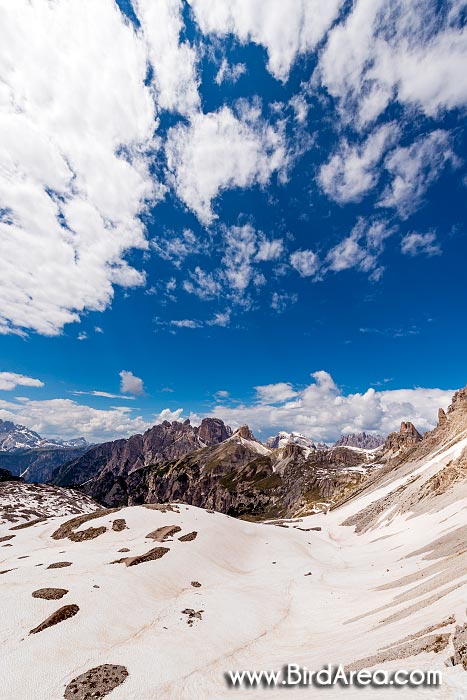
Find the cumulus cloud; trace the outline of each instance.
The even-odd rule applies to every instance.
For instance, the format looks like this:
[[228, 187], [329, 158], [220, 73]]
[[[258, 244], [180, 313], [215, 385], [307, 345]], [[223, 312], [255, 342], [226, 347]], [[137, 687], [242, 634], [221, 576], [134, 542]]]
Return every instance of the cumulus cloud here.
[[373, 131], [364, 142], [351, 145], [345, 138], [328, 162], [321, 166], [318, 177], [318, 182], [325, 193], [332, 199], [339, 203], [357, 202], [377, 184], [381, 170], [379, 166], [384, 153], [395, 141], [399, 133], [399, 128], [393, 123], [383, 125]]
[[344, 393], [336, 384], [330, 374], [324, 371], [312, 373], [313, 382], [304, 388], [294, 388], [290, 382], [256, 389], [265, 389], [260, 402], [256, 399], [250, 404], [242, 404], [234, 407], [217, 404], [212, 412], [234, 427], [246, 423], [261, 434], [268, 435], [282, 429], [290, 431], [299, 431], [316, 440], [333, 441], [345, 433], [368, 431], [385, 434], [399, 429], [401, 420], [411, 420], [420, 431], [430, 430], [436, 423], [438, 407], [447, 408], [454, 390], [429, 389], [421, 388], [377, 391], [372, 387], [361, 393]]
[[155, 423], [160, 423], [164, 421], [170, 421], [168, 422], [178, 421], [183, 412], [182, 408], [177, 409], [174, 411], [165, 407], [160, 413], [155, 416]]
[[44, 383], [41, 380], [12, 372], [0, 372], [0, 390], [8, 391], [13, 390], [18, 386], [33, 387], [43, 387]]
[[141, 395], [145, 394], [143, 380], [134, 375], [131, 371], [122, 370], [119, 374], [121, 381], [121, 392], [124, 394]]
[[436, 0], [429, 0], [409, 2], [405, 0], [356, 0], [345, 21], [335, 25], [329, 33], [328, 40], [319, 60], [319, 78], [330, 94], [338, 100], [347, 117], [362, 126], [376, 119], [394, 98], [402, 104], [419, 109], [427, 115], [436, 117], [441, 111], [467, 105], [467, 78], [465, 67], [467, 60], [467, 32], [460, 7], [458, 12], [454, 11], [454, 3], [448, 3], [451, 11], [443, 11]]
[[206, 34], [213, 34], [222, 37], [233, 33], [241, 43], [253, 42], [264, 46], [268, 54], [268, 69], [279, 80], [286, 81], [292, 64], [298, 56], [315, 48], [321, 40], [336, 17], [342, 4], [343, 0], [274, 0], [233, 0], [222, 2], [218, 0], [189, 0], [200, 28]]
[[0, 418], [25, 425], [44, 436], [63, 438], [83, 435], [91, 442], [122, 437], [141, 432], [151, 426], [152, 422], [145, 420], [140, 416], [134, 416], [130, 408], [126, 407], [114, 407], [106, 410], [94, 408], [80, 404], [73, 400], [69, 399], [56, 398], [42, 401], [23, 399], [10, 402], [0, 400]]
[[394, 207], [402, 218], [406, 218], [419, 207], [429, 186], [438, 179], [443, 169], [449, 164], [456, 166], [459, 162], [451, 147], [451, 135], [446, 131], [438, 129], [415, 140], [409, 147], [397, 147], [385, 160], [385, 167], [393, 179], [383, 193], [379, 203], [381, 207]]
[[0, 297], [0, 330], [30, 329], [49, 336], [59, 333], [65, 324], [77, 320], [84, 309], [102, 311], [112, 302], [114, 284], [130, 288], [144, 283], [144, 274], [131, 267], [124, 258], [128, 249], [145, 247], [144, 229], [139, 217], [147, 202], [158, 198], [160, 190], [149, 173], [149, 155], [154, 149], [155, 108], [150, 89], [146, 84], [146, 50], [143, 40], [124, 19], [116, 4], [107, 0], [97, 3], [74, 1], [62, 3], [20, 0], [3, 5], [0, 57], [1, 88], [0, 93], [0, 200], [10, 213], [0, 223], [0, 243], [2, 251], [2, 275]]
[[247, 112], [238, 119], [229, 107], [224, 106], [216, 112], [198, 113], [193, 116], [189, 124], [179, 124], [169, 130], [165, 149], [170, 179], [178, 196], [198, 217], [203, 224], [210, 224], [215, 217], [211, 204], [220, 192], [228, 188], [246, 188], [255, 184], [266, 185], [274, 172], [281, 171], [287, 164], [285, 137], [280, 128], [275, 128], [263, 121], [254, 112]]
[[431, 256], [440, 255], [442, 251], [437, 239], [436, 233], [432, 231], [423, 234], [412, 232], [403, 237], [401, 244], [401, 249], [402, 253], [413, 257], [421, 254]]
[[153, 71], [152, 82], [156, 91], [158, 105], [163, 109], [188, 114], [197, 109], [200, 101], [198, 91], [198, 80], [196, 70], [197, 55], [195, 49], [186, 41], [180, 42], [180, 37], [183, 27], [181, 0], [133, 0], [133, 5], [138, 19], [141, 24], [148, 51], [148, 55]]
[[286, 400], [297, 396], [297, 394], [290, 383], [281, 382], [273, 384], [256, 386], [255, 389], [259, 403], [263, 404], [280, 403]]

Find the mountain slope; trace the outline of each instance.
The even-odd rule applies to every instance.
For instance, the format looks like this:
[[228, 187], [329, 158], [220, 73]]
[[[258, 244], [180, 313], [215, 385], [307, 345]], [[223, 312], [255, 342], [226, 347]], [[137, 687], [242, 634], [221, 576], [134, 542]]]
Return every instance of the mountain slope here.
[[[250, 523], [182, 504], [125, 507], [117, 512], [100, 511], [90, 523], [55, 517], [19, 532], [0, 526], [0, 536], [12, 537], [2, 551], [1, 652], [6, 661], [2, 679], [5, 696], [33, 700], [72, 697], [70, 686], [102, 691], [102, 678], [112, 672], [117, 686], [110, 695], [111, 700], [231, 698], [233, 691], [226, 682], [224, 673], [236, 669], [278, 669], [291, 662], [315, 672], [328, 664], [343, 664], [348, 671], [363, 669], [440, 671], [444, 680], [440, 687], [406, 686], [404, 696], [421, 700], [429, 695], [444, 700], [461, 700], [466, 697], [467, 671], [467, 550], [466, 545], [467, 479], [464, 460], [467, 443], [467, 393], [456, 396], [451, 408], [434, 431], [390, 458], [363, 490], [330, 512], [276, 523]], [[241, 698], [283, 698], [284, 687], [241, 688]], [[62, 591], [63, 600], [44, 600], [34, 596], [42, 591]], [[390, 700], [401, 698], [400, 688], [387, 686], [383, 695]], [[361, 698], [361, 688], [346, 685], [346, 698]], [[328, 697], [342, 697], [341, 687], [325, 687]], [[66, 561], [70, 566], [50, 569], [46, 567]], [[307, 697], [319, 696], [320, 689], [310, 688]], [[68, 616], [50, 614], [66, 608]]]
[[235, 516], [258, 518], [280, 517], [312, 512], [336, 502], [361, 484], [375, 467], [365, 451], [343, 448], [312, 450], [295, 443], [286, 442], [285, 446], [274, 450], [263, 445], [256, 440], [247, 426], [243, 426], [230, 437], [218, 444], [198, 449], [178, 459], [148, 465], [125, 474], [103, 467], [97, 475], [83, 483], [82, 490], [103, 505], [111, 507], [116, 506], [177, 501], [212, 509]]
[[84, 455], [89, 448], [85, 447], [71, 448], [56, 447], [54, 448], [42, 448], [38, 449], [34, 448], [21, 449], [5, 452], [0, 452], [0, 467], [8, 469], [15, 475], [21, 475], [27, 482], [40, 482], [45, 483], [50, 481], [55, 470], [72, 460], [76, 459]]

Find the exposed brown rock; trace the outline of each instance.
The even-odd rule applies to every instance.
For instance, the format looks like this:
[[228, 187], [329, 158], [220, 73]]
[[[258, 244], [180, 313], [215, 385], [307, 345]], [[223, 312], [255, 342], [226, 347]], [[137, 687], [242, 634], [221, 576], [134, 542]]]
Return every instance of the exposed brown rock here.
[[65, 568], [72, 565], [72, 564], [73, 563], [64, 561], [62, 562], [56, 562], [51, 564], [46, 568], [48, 569]]
[[141, 555], [130, 557], [125, 557], [117, 560], [111, 563], [124, 563], [128, 567], [137, 565], [162, 558], [164, 555], [170, 551], [170, 549], [165, 547], [156, 547]]
[[178, 538], [181, 542], [191, 541], [195, 539], [196, 539], [198, 533], [195, 531], [192, 532], [185, 535]]
[[127, 527], [125, 519], [120, 518], [115, 520], [114, 520], [112, 524], [112, 530], [118, 532], [125, 530]]
[[75, 604], [70, 604], [62, 607], [47, 618], [41, 623], [36, 627], [31, 630], [29, 634], [35, 634], [45, 630], [46, 629], [59, 623], [76, 615], [79, 610], [79, 606]]
[[461, 665], [467, 672], [467, 623], [462, 626], [457, 626], [452, 639], [454, 649], [454, 653], [452, 660], [453, 665]]
[[159, 542], [163, 542], [167, 540], [167, 538], [171, 537], [177, 532], [182, 531], [180, 527], [176, 525], [169, 526], [163, 526], [147, 534], [146, 537], [155, 541]]
[[68, 589], [56, 588], [44, 588], [36, 590], [32, 593], [32, 597], [44, 599], [49, 600], [56, 600], [61, 598], [68, 593]]
[[104, 697], [123, 683], [129, 675], [126, 667], [119, 665], [105, 664], [89, 670], [72, 680], [65, 689], [64, 694], [65, 700], [94, 700]]
[[103, 526], [96, 528], [91, 527], [83, 531], [74, 532], [76, 529], [87, 522], [116, 512], [116, 509], [102, 509], [89, 513], [75, 517], [61, 524], [57, 530], [52, 533], [51, 537], [56, 540], [67, 538], [75, 542], [79, 542], [91, 539], [94, 539], [105, 532], [107, 528]]

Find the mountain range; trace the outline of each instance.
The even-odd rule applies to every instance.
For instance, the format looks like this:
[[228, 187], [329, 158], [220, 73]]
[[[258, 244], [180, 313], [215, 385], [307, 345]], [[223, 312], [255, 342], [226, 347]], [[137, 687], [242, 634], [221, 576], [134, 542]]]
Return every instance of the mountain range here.
[[[207, 423], [202, 435], [187, 423], [160, 425], [156, 432], [166, 452], [157, 465], [125, 464], [125, 444], [118, 454], [109, 446], [102, 476], [92, 477], [89, 484], [123, 484], [142, 504], [104, 508], [84, 493], [60, 486], [15, 482], [0, 472], [0, 508], [2, 656], [8, 659], [1, 681], [5, 697], [38, 700], [98, 697], [181, 700], [197, 697], [228, 700], [233, 692], [226, 680], [231, 669], [279, 669], [289, 661], [313, 671], [340, 664], [346, 673], [378, 669], [379, 680], [400, 668], [420, 682], [421, 673], [442, 675], [442, 686], [430, 688], [414, 684], [405, 686], [407, 697], [425, 697], [426, 693], [449, 700], [465, 698], [467, 663], [467, 554], [466, 543], [467, 481], [467, 388], [456, 392], [448, 411], [439, 411], [437, 427], [423, 436], [407, 421], [377, 450], [341, 446], [316, 451], [291, 442], [273, 449], [260, 443], [246, 426], [231, 433], [216, 422], [214, 437]], [[292, 470], [285, 489], [284, 479], [291, 463], [312, 473], [319, 455], [323, 470], [353, 469], [344, 462], [364, 458], [366, 474], [334, 504], [297, 517], [271, 515], [278, 504], [296, 514], [302, 489]], [[225, 510], [247, 502], [255, 488], [259, 516], [252, 523], [226, 515]], [[158, 454], [154, 433], [137, 442], [149, 460]], [[173, 455], [179, 440], [198, 448], [179, 458]], [[284, 688], [267, 688], [266, 697], [282, 698]], [[253, 699], [260, 689], [244, 687], [241, 695]], [[400, 696], [400, 688], [385, 688], [388, 699]], [[345, 687], [351, 698], [361, 694], [360, 689]], [[326, 688], [328, 695], [341, 695], [341, 688]], [[204, 508], [190, 504], [204, 496]], [[171, 501], [161, 503], [160, 487]]]

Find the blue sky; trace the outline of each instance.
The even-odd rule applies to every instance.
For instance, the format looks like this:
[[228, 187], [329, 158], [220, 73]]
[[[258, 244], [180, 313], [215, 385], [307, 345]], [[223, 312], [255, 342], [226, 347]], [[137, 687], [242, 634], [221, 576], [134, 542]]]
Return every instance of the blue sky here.
[[248, 421], [262, 438], [284, 428], [327, 440], [352, 430], [391, 431], [403, 419], [412, 419], [422, 431], [432, 427], [438, 405], [447, 406], [452, 389], [465, 385], [466, 217], [467, 2], [343, 1], [146, 0], [93, 3], [5, 2], [1, 55], [0, 217], [0, 418], [22, 422], [48, 436], [82, 435], [97, 441], [138, 432], [159, 420], [218, 414], [233, 425]]

